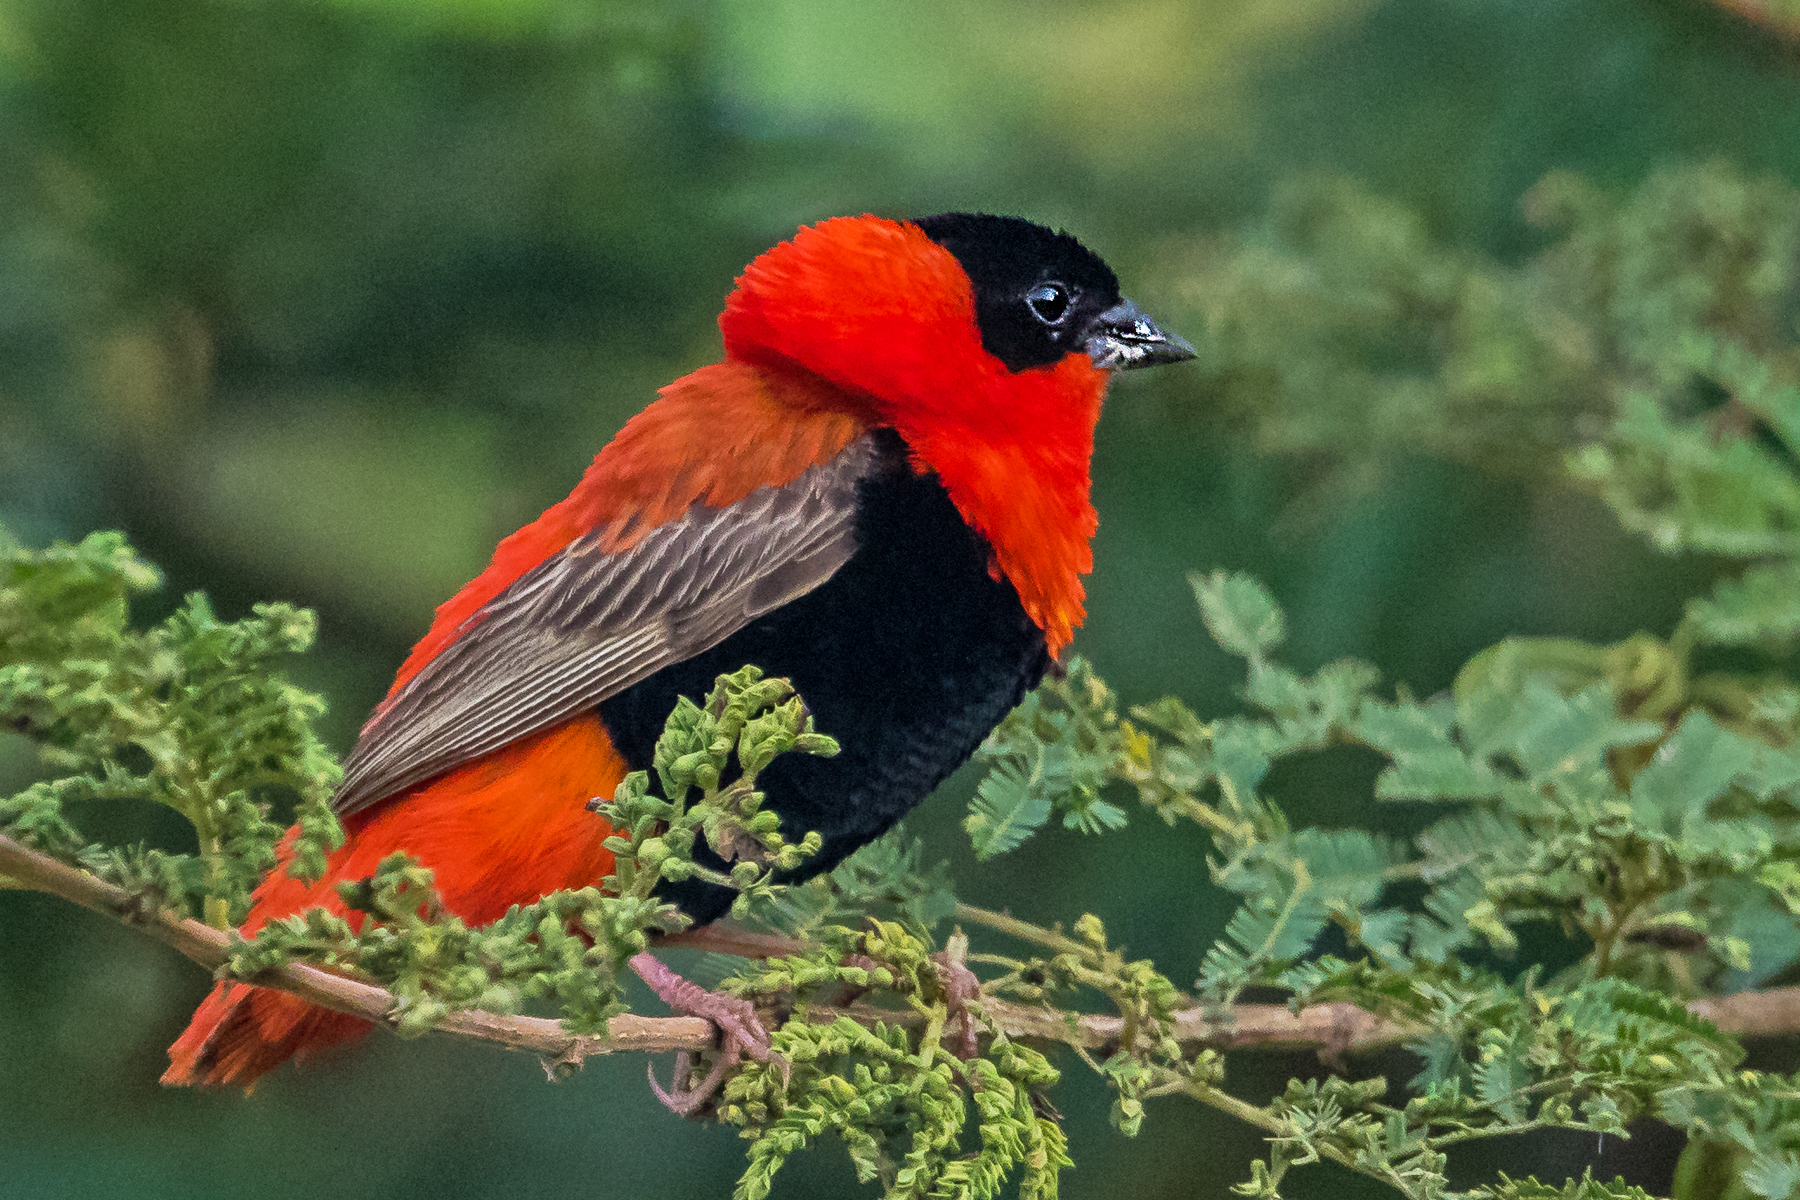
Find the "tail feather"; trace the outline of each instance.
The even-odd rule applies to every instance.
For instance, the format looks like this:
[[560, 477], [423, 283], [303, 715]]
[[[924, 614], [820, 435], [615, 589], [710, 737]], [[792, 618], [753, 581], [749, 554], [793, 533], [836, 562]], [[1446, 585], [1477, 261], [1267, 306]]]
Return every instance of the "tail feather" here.
[[[530, 903], [549, 891], [591, 885], [612, 870], [612, 856], [602, 847], [610, 827], [585, 809], [589, 798], [611, 795], [627, 771], [597, 716], [589, 714], [521, 740], [361, 813], [346, 825], [347, 843], [329, 858], [326, 877], [311, 886], [286, 874], [294, 829], [283, 839], [276, 868], [257, 891], [242, 932], [252, 936], [265, 922], [319, 905], [341, 914], [347, 912], [333, 884], [368, 877], [386, 855], [404, 849], [432, 868], [446, 907], [474, 924], [490, 923], [514, 904]], [[248, 1092], [260, 1077], [291, 1058], [301, 1059], [360, 1038], [373, 1026], [366, 1020], [314, 1006], [287, 994], [238, 982], [221, 982], [201, 1004], [184, 1033], [169, 1049], [171, 1065], [161, 1082], [176, 1085], [242, 1085]]]
[[314, 1006], [284, 993], [235, 982], [218, 983], [197, 1010], [189, 1027], [169, 1049], [171, 1066], [160, 1079], [163, 1084], [225, 1086], [239, 1083], [249, 1092], [260, 1077], [291, 1058], [304, 1059], [323, 1050], [358, 1040], [373, 1027], [366, 1020]]

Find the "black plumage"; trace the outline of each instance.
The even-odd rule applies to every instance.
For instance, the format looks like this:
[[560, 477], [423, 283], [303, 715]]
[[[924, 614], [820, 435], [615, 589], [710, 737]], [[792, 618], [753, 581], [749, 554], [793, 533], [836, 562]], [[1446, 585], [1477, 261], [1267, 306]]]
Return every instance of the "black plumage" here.
[[[1080, 349], [1095, 320], [1121, 300], [1116, 273], [1073, 237], [1016, 217], [956, 212], [922, 218], [915, 223], [931, 238], [954, 254], [973, 284], [977, 323], [984, 348], [1014, 372], [1055, 363], [1070, 351]], [[1046, 288], [1040, 299], [1034, 292]]]
[[[749, 623], [707, 652], [668, 667], [599, 703], [610, 738], [634, 770], [649, 767], [655, 742], [679, 695], [703, 700], [717, 675], [750, 663], [791, 680], [811, 708], [818, 728], [838, 739], [844, 749], [833, 759], [790, 754], [775, 761], [758, 779], [790, 838], [814, 829], [824, 836], [824, 850], [796, 872], [799, 879], [830, 868], [863, 843], [883, 833], [968, 757], [993, 725], [1039, 681], [1049, 662], [1043, 633], [1027, 616], [1012, 585], [990, 574], [988, 546], [963, 520], [935, 476], [912, 473], [899, 435], [883, 430], [876, 465], [857, 487], [855, 554], [825, 585]], [[691, 881], [665, 887], [665, 894], [702, 922], [728, 910], [733, 892]], [[722, 865], [709, 851], [700, 861]]]

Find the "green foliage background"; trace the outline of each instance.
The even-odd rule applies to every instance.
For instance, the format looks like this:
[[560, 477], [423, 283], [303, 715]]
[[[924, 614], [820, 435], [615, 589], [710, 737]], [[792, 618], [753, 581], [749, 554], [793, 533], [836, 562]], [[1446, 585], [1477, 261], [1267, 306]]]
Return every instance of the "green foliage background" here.
[[[29, 545], [116, 526], [171, 576], [145, 617], [203, 587], [226, 618], [279, 598], [319, 611], [320, 650], [293, 663], [294, 681], [331, 698], [325, 735], [341, 751], [436, 602], [478, 568], [495, 539], [564, 493], [595, 449], [664, 382], [716, 355], [715, 312], [738, 267], [798, 224], [838, 212], [1016, 211], [1071, 229], [1108, 257], [1140, 301], [1203, 347], [1202, 364], [1120, 382], [1101, 430], [1095, 486], [1103, 523], [1081, 651], [1125, 698], [1179, 695], [1203, 716], [1235, 711], [1243, 672], [1201, 630], [1186, 569], [1244, 568], [1269, 582], [1289, 613], [1284, 661], [1303, 671], [1353, 655], [1430, 696], [1474, 653], [1513, 633], [1613, 642], [1645, 629], [1666, 636], [1727, 566], [1716, 543], [1664, 558], [1561, 472], [1559, 448], [1602, 433], [1612, 408], [1583, 407], [1596, 376], [1657, 363], [1639, 344], [1682, 314], [1632, 313], [1557, 288], [1587, 277], [1580, 262], [1524, 264], [1599, 201], [1551, 171], [1654, 205], [1658, 170], [1724, 158], [1746, 179], [1800, 180], [1800, 72], [1792, 51], [1695, 0], [1493, 3], [1457, 0], [951, 4], [601, 4], [555, 0], [0, 0], [0, 520]], [[0, 891], [0, 1177], [19, 1196], [717, 1195], [743, 1165], [731, 1129], [672, 1119], [649, 1099], [638, 1058], [599, 1062], [552, 1088], [529, 1059], [442, 1041], [374, 1040], [356, 1057], [270, 1078], [252, 1099], [161, 1090], [154, 1081], [206, 979], [167, 951], [48, 897]], [[1101, 907], [1111, 936], [1186, 982], [1238, 903], [1210, 883], [1191, 837], [1144, 818], [1105, 840], [1056, 829], [978, 867], [960, 827], [973, 775], [948, 787], [910, 823], [951, 866], [963, 899], [1049, 922]], [[1182, 1102], [1163, 1103], [1134, 1142], [1110, 1133], [1104, 1089], [1073, 1072], [1058, 1093], [1078, 1162], [1065, 1194], [1222, 1195], [1258, 1150], [1255, 1132]], [[1547, 1134], [1453, 1158], [1452, 1177], [1608, 1175], [1665, 1190], [1677, 1143], [1648, 1129], [1630, 1143]], [[1398, 806], [1357, 812], [1381, 760], [1346, 746], [1279, 766], [1265, 787], [1296, 823], [1414, 832], [1427, 818]], [[1744, 294], [1695, 301], [1776, 314], [1759, 354], [1793, 343], [1792, 244], [1745, 244]], [[185, 850], [178, 818], [95, 809], [81, 816], [93, 833]], [[812, 1154], [785, 1168], [778, 1195], [836, 1195], [856, 1186], [840, 1154]], [[1723, 218], [1751, 231], [1790, 228], [1791, 195], [1757, 182]], [[1609, 313], [1600, 353], [1539, 320], [1556, 307]], [[23, 740], [0, 733], [0, 795], [20, 790], [41, 770]], [[1306, 1057], [1234, 1066], [1233, 1088], [1276, 1090]], [[1376, 1194], [1348, 1174], [1324, 1169], [1283, 1185], [1295, 1195]], [[1623, 248], [1652, 264], [1680, 259], [1677, 245]], [[1791, 1053], [1764, 1045], [1754, 1065], [1792, 1071]]]

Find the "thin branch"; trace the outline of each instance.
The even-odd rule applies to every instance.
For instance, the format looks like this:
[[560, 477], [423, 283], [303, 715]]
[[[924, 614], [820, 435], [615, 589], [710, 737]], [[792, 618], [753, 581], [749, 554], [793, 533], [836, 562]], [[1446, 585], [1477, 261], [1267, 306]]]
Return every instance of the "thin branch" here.
[[1688, 1003], [1689, 1010], [1717, 1025], [1723, 1032], [1751, 1037], [1776, 1036], [1800, 1032], [1800, 987], [1789, 986], [1716, 997], [1706, 997]]
[[[555, 1020], [499, 1015], [474, 1009], [451, 1012], [437, 1027], [442, 1032], [490, 1041], [552, 1059], [578, 1063], [586, 1057], [617, 1051], [699, 1051], [714, 1044], [712, 1022], [696, 1017], [646, 1018], [625, 1013], [610, 1020], [608, 1036], [570, 1035]], [[85, 908], [120, 918], [212, 971], [225, 963], [230, 947], [229, 934], [195, 920], [178, 918], [166, 913], [144, 914], [126, 890], [0, 835], [0, 872], [30, 888], [55, 895]], [[386, 1025], [396, 998], [384, 988], [310, 965], [289, 963], [255, 982], [289, 993], [314, 1004]]]
[[957, 920], [987, 927], [1060, 954], [1087, 955], [1091, 948], [1058, 932], [1048, 930], [1005, 914], [958, 902], [954, 914]]
[[[1209, 1046], [1218, 1049], [1317, 1049], [1332, 1053], [1376, 1049], [1403, 1043], [1413, 1032], [1344, 1002], [1312, 1006], [1296, 1014], [1283, 1005], [1255, 1004], [1239, 1005], [1225, 1013], [1226, 1019], [1198, 1007], [1179, 1010], [1174, 1014], [1174, 1037], [1184, 1044]], [[984, 997], [980, 1006], [1009, 1037], [1042, 1039], [1101, 1049], [1116, 1045], [1125, 1032], [1123, 1017], [1097, 1014], [1076, 1015]]]
[[[1175, 1035], [1181, 1043], [1225, 1049], [1314, 1049], [1330, 1054], [1381, 1049], [1404, 1043], [1413, 1031], [1346, 1003], [1316, 1005], [1295, 1013], [1282, 1005], [1245, 1004], [1221, 1014], [1193, 1006], [1174, 1015]], [[715, 1044], [714, 1026], [704, 1018], [615, 1016], [606, 1036], [569, 1034], [558, 1020], [463, 1010], [450, 1013], [436, 1028], [441, 1032], [495, 1043], [558, 1063], [578, 1064], [587, 1057], [623, 1051], [700, 1051]], [[160, 913], [146, 914], [128, 891], [0, 835], [0, 876], [91, 910], [122, 919], [212, 971], [224, 963], [231, 945], [228, 934], [197, 921]], [[985, 997], [974, 1002], [992, 1023], [1012, 1038], [1059, 1042], [1085, 1050], [1106, 1049], [1123, 1036], [1125, 1022], [1118, 1016], [1070, 1013]], [[396, 1000], [385, 988], [305, 964], [288, 964], [254, 981], [321, 1006], [388, 1026]], [[1688, 1007], [1730, 1033], [1760, 1038], [1800, 1033], [1800, 986], [1696, 1000]], [[671, 936], [658, 944], [719, 950], [749, 958], [793, 953], [799, 946], [789, 939], [732, 929], [702, 930]], [[839, 1009], [811, 1005], [803, 1010], [809, 1019], [828, 1022], [843, 1014], [866, 1023], [911, 1024], [921, 1019], [916, 1013], [857, 1005]], [[959, 917], [982, 913], [983, 923], [1038, 940], [1057, 936], [1007, 917], [978, 910], [959, 911]]]
[[804, 943], [784, 936], [726, 926], [708, 925], [698, 928], [657, 936], [653, 944], [659, 948], [697, 949], [747, 958], [762, 959], [782, 957], [803, 953], [807, 948]]

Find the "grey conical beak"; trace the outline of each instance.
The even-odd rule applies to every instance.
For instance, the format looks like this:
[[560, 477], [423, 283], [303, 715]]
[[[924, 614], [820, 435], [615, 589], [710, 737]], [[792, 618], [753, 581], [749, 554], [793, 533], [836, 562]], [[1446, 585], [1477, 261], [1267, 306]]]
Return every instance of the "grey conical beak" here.
[[1195, 349], [1181, 337], [1165, 332], [1130, 300], [1124, 300], [1096, 316], [1083, 344], [1096, 366], [1105, 369], [1132, 369], [1187, 360], [1196, 357]]

